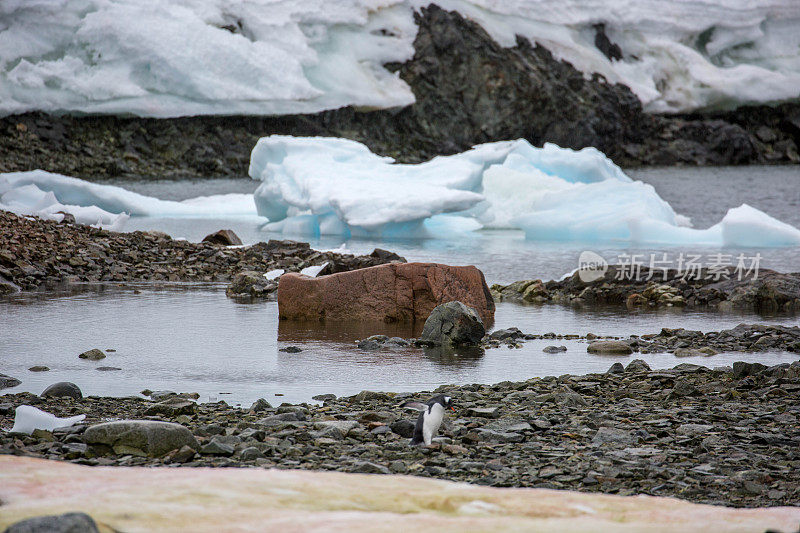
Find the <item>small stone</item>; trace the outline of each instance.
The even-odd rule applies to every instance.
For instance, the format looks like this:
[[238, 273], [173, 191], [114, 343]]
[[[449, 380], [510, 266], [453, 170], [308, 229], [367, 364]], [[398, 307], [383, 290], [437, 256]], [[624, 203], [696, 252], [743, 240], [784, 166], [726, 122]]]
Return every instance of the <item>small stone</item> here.
[[592, 439], [592, 446], [600, 446], [608, 443], [621, 444], [633, 444], [637, 442], [637, 439], [632, 432], [616, 428], [606, 427], [600, 427], [597, 431]]
[[627, 355], [633, 353], [633, 350], [629, 344], [622, 341], [612, 340], [607, 340], [603, 341], [597, 341], [593, 342], [587, 346], [587, 352], [595, 354]]
[[313, 400], [325, 402], [329, 401], [333, 401], [337, 399], [336, 395], [332, 394], [319, 394], [321, 395], [316, 395], [312, 397]]
[[233, 230], [227, 229], [223, 229], [208, 235], [203, 238], [202, 242], [226, 246], [237, 245], [242, 245], [243, 243]]
[[644, 361], [640, 359], [636, 359], [631, 361], [625, 369], [626, 372], [631, 372], [635, 373], [642, 372], [647, 372], [651, 371], [650, 366]]
[[175, 463], [186, 463], [194, 459], [197, 453], [192, 447], [185, 445], [179, 449], [173, 452], [170, 458], [170, 462]]
[[401, 436], [401, 437], [410, 438], [412, 437], [415, 429], [415, 422], [409, 421], [411, 420], [402, 419], [392, 423], [390, 426], [391, 431]]
[[359, 461], [354, 464], [350, 471], [354, 473], [381, 474], [389, 474], [392, 472], [386, 467], [381, 465], [366, 461]]
[[82, 359], [93, 360], [100, 360], [106, 358], [106, 355], [100, 350], [95, 348], [82, 353], [78, 357]]
[[122, 369], [118, 367], [104, 366], [100, 366], [102, 367], [98, 367], [94, 370], [101, 371], [105, 371], [103, 372], [110, 371], [118, 371], [122, 370]]
[[58, 382], [47, 387], [41, 394], [42, 397], [70, 397], [76, 399], [80, 399], [83, 397], [80, 389], [76, 384], [69, 382]]
[[280, 348], [279, 350], [280, 352], [289, 353], [298, 353], [302, 352], [302, 349], [296, 346], [287, 346], [289, 347]]
[[625, 367], [619, 362], [615, 362], [609, 369], [606, 373], [609, 374], [621, 374], [625, 372]]
[[204, 455], [232, 456], [235, 450], [234, 447], [221, 441], [218, 437], [214, 437], [206, 444], [200, 448], [200, 453]]
[[466, 416], [472, 417], [493, 418], [498, 418], [500, 415], [500, 407], [488, 407], [484, 408], [467, 408]]
[[240, 456], [241, 460], [246, 461], [254, 461], [257, 459], [261, 459], [266, 458], [265, 454], [261, 452], [258, 448], [252, 446], [242, 449]]
[[252, 404], [249, 410], [256, 413], [265, 411], [272, 408], [271, 404], [263, 398], [259, 398]]
[[29, 371], [34, 372], [45, 372], [50, 370], [50, 368], [46, 366], [40, 365], [36, 365], [38, 366], [33, 366], [28, 369]]
[[543, 349], [543, 353], [553, 354], [567, 351], [567, 348], [564, 346], [548, 346]]

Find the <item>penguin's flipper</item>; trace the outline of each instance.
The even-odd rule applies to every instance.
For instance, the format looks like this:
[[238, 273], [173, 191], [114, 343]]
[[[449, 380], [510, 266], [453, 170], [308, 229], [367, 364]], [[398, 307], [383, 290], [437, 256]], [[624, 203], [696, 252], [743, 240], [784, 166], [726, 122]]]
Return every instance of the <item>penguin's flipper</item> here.
[[426, 411], [427, 409], [427, 405], [423, 403], [419, 402], [405, 402], [399, 407], [410, 409], [414, 409], [418, 411]]

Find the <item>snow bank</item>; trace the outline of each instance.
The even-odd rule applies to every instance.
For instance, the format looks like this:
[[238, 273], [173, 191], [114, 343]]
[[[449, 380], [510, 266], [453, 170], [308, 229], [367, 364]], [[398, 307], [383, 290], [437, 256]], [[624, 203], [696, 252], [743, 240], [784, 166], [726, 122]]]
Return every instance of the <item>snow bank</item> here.
[[[232, 0], [224, 2], [216, 0], [11, 0], [0, 3], [0, 115], [30, 111], [114, 113], [161, 117], [207, 114], [272, 114], [309, 113], [348, 105], [382, 108], [411, 104], [414, 98], [408, 86], [382, 64], [410, 59], [417, 30], [412, 13], [430, 2], [423, 0]], [[539, 42], [586, 73], [597, 72], [631, 87], [650, 111], [686, 111], [702, 107], [797, 98], [800, 92], [800, 2], [793, 0], [546, 0], [437, 0], [438, 5], [459, 12], [482, 25], [501, 45], [513, 46], [517, 34]], [[604, 23], [606, 36], [621, 48], [623, 59], [611, 61], [595, 47], [595, 24]]]
[[273, 136], [260, 139], [253, 151], [249, 170], [251, 177], [262, 182], [254, 194], [257, 212], [270, 220], [265, 229], [289, 234], [388, 237], [447, 237], [481, 228], [520, 228], [531, 240], [652, 244], [695, 244], [717, 246], [800, 246], [800, 231], [746, 205], [730, 210], [719, 224], [704, 230], [692, 229], [688, 219], [675, 213], [671, 206], [660, 198], [652, 186], [633, 180], [594, 147], [576, 151], [549, 144], [537, 149], [524, 140], [483, 144], [461, 154], [438, 157], [418, 165], [394, 164], [391, 158], [378, 156], [358, 142], [340, 139]]
[[52, 414], [28, 405], [21, 405], [16, 408], [14, 424], [10, 431], [20, 433], [31, 434], [35, 429], [39, 429], [47, 431], [52, 431], [57, 428], [72, 426], [84, 420], [86, 415], [82, 414], [67, 418], [59, 418]]
[[180, 202], [163, 200], [138, 194], [116, 186], [95, 184], [82, 180], [40, 170], [34, 171], [6, 173], [0, 174], [0, 209], [23, 215], [35, 215], [45, 219], [61, 221], [64, 215], [60, 212], [72, 214], [78, 223], [119, 230], [129, 216], [188, 217], [196, 218], [213, 217], [256, 216], [252, 194], [228, 194], [194, 198]]

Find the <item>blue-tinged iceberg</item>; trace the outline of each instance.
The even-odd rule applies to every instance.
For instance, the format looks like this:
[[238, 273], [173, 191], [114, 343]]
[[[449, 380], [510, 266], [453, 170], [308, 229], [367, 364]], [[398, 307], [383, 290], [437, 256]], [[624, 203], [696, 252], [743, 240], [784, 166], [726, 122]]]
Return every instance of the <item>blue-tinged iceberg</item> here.
[[[128, 113], [143, 116], [164, 117], [206, 114], [275, 114], [310, 113], [349, 105], [382, 108], [406, 105], [415, 101], [409, 86], [383, 65], [411, 59], [417, 30], [413, 14], [431, 0], [117, 0], [6, 0], [0, 3], [0, 115], [37, 110], [51, 112]], [[514, 46], [517, 34], [540, 43], [585, 73], [599, 72], [612, 82], [627, 84], [651, 112], [679, 112], [705, 107], [798, 98], [800, 90], [800, 2], [794, 0], [436, 0], [441, 7], [458, 12], [481, 25], [501, 46]], [[619, 59], [608, 59], [595, 44], [597, 24], [622, 53]]]
[[689, 244], [719, 246], [800, 246], [800, 231], [746, 205], [730, 210], [720, 223], [706, 230], [691, 229], [689, 219], [675, 213], [650, 185], [633, 180], [600, 152], [592, 147], [576, 151], [548, 144], [539, 149], [522, 140], [483, 144], [461, 154], [437, 157], [422, 164], [395, 164], [391, 158], [376, 155], [360, 143], [344, 139], [273, 136], [260, 139], [252, 153], [249, 176], [262, 182], [254, 194], [257, 213], [269, 219], [266, 230], [291, 234], [387, 237], [444, 237], [481, 228], [522, 229], [531, 240], [652, 244]]

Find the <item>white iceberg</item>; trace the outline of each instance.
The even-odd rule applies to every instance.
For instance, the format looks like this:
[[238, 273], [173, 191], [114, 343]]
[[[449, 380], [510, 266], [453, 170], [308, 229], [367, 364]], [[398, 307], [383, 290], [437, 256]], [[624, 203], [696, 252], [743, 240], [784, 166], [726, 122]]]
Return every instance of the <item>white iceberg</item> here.
[[66, 418], [59, 418], [52, 414], [29, 405], [21, 405], [16, 408], [14, 424], [10, 431], [20, 433], [31, 434], [34, 430], [39, 429], [47, 431], [52, 431], [57, 428], [67, 427], [75, 425], [85, 419], [86, 415], [82, 414]]
[[633, 180], [599, 151], [591, 147], [576, 151], [548, 144], [539, 149], [522, 140], [483, 144], [461, 154], [440, 156], [419, 165], [395, 164], [391, 158], [378, 156], [358, 142], [340, 139], [273, 136], [260, 139], [251, 156], [250, 177], [263, 182], [254, 193], [257, 212], [270, 220], [266, 230], [317, 236], [322, 235], [389, 237], [445, 237], [482, 228], [522, 229], [530, 240], [655, 244], [692, 244], [716, 246], [800, 246], [800, 230], [746, 205], [730, 210], [720, 223], [706, 230], [692, 229], [687, 218], [677, 214], [649, 185]]
[[[413, 14], [431, 0], [191, 0], [163, 2], [156, 0], [8, 0], [0, 3], [0, 115], [39, 110], [49, 112], [124, 113], [157, 117], [209, 114], [275, 114], [308, 113], [350, 105], [372, 108], [387, 108], [411, 104], [415, 99], [409, 87], [383, 65], [411, 59], [417, 30]], [[514, 46], [517, 34], [540, 43], [587, 74], [594, 72], [631, 87], [649, 111], [675, 112], [707, 107], [798, 98], [800, 90], [800, 3], [795, 0], [514, 0], [437, 0], [437, 4], [477, 22], [503, 46]], [[622, 59], [609, 59], [595, 46], [596, 24], [604, 24], [607, 37], [621, 48]]]
[[45, 219], [61, 221], [64, 215], [59, 212], [69, 213], [76, 217], [76, 222], [114, 230], [120, 230], [129, 216], [190, 217], [196, 218], [213, 217], [256, 217], [256, 212], [252, 194], [227, 194], [199, 197], [181, 201], [162, 200], [135, 193], [120, 187], [93, 183], [79, 179], [39, 170], [35, 171], [0, 173], [0, 208], [21, 215], [35, 215]]

